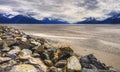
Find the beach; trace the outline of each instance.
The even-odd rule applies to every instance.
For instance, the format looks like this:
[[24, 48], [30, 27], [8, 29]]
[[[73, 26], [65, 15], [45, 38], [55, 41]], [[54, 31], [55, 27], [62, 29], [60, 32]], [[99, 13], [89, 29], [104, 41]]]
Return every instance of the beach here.
[[69, 25], [49, 25], [43, 24], [39, 25], [35, 24], [17, 24], [4, 24], [4, 25], [13, 27], [19, 29], [27, 34], [36, 36], [38, 37], [42, 37], [56, 41], [62, 44], [66, 44], [71, 46], [76, 54], [83, 56], [86, 55], [90, 54], [94, 54], [99, 60], [109, 66], [111, 66], [115, 68], [116, 70], [120, 70], [120, 38], [120, 25], [102, 25], [104, 24], [99, 25], [95, 24], [96, 25], [90, 24], [92, 25], [84, 25], [86, 24], [76, 25], [73, 24]]

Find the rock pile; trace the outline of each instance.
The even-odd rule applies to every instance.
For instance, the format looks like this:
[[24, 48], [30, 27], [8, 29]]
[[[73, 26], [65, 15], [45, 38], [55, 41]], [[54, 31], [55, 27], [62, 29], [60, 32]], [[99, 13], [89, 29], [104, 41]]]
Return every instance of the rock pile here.
[[82, 57], [77, 57], [72, 49], [68, 46], [62, 46], [58, 48], [54, 47], [55, 46], [50, 45], [48, 40], [43, 38], [36, 38], [19, 31], [20, 30], [10, 27], [4, 26], [0, 26], [0, 72], [117, 72], [108, 67], [103, 63], [99, 62], [92, 54]]

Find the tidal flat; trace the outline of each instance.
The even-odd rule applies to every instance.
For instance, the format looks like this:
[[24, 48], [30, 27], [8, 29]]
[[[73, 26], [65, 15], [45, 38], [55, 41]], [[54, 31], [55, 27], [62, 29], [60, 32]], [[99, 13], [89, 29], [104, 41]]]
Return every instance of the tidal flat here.
[[101, 24], [101, 25], [94, 24], [84, 25], [86, 24], [76, 25], [73, 24], [69, 25], [62, 25], [64, 24], [59, 25], [55, 25], [37, 24], [3, 24], [6, 26], [10, 26], [19, 29], [24, 32], [28, 34], [33, 35], [38, 37], [42, 37], [47, 38], [52, 40], [57, 41], [62, 44], [66, 44], [71, 46], [73, 48], [74, 52], [80, 55], [94, 54], [98, 59], [108, 65], [113, 67], [118, 70], [120, 70], [120, 25], [112, 25], [108, 24], [108, 25]]

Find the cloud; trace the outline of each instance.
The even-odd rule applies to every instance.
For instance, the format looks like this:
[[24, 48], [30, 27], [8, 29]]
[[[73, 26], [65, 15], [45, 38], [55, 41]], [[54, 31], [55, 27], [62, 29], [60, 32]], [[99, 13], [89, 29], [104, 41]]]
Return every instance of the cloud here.
[[16, 0], [0, 0], [0, 13], [4, 12], [7, 13], [17, 15], [17, 14], [21, 14], [34, 17], [34, 18], [39, 19], [43, 19], [45, 17], [49, 17], [62, 19], [70, 22], [74, 22], [83, 20], [87, 17], [94, 17], [100, 20], [103, 19], [104, 19], [111, 15], [108, 13], [115, 12], [119, 12], [120, 14], [120, 0], [18, 0], [20, 1]]

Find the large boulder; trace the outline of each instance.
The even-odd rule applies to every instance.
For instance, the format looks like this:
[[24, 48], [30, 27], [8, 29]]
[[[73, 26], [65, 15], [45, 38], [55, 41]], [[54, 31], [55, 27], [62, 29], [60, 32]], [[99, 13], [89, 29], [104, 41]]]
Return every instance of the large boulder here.
[[67, 72], [80, 72], [82, 70], [81, 67], [81, 66], [78, 59], [74, 56], [70, 57], [67, 61], [68, 61], [67, 66]]
[[95, 69], [95, 68], [104, 70], [108, 70], [109, 68], [103, 63], [102, 63], [99, 61], [97, 59], [93, 54], [90, 54], [86, 56], [80, 58], [80, 62], [82, 66], [82, 68]]

